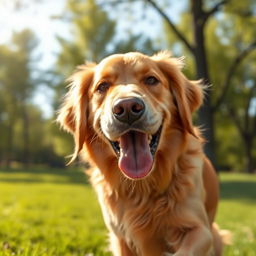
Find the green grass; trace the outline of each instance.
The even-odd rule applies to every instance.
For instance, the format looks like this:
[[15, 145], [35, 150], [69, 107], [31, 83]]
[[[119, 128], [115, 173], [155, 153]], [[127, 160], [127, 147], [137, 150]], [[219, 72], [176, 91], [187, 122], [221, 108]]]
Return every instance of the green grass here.
[[87, 183], [84, 173], [77, 171], [66, 171], [54, 170], [45, 172], [41, 170], [37, 171], [23, 171], [0, 172], [0, 255], [45, 256], [56, 255], [60, 256], [71, 255], [79, 255], [83, 256], [90, 253], [94, 255], [108, 255], [105, 251], [107, 240], [107, 235], [95, 194]]
[[225, 256], [255, 256], [256, 254], [256, 176], [243, 174], [221, 174], [221, 200], [218, 212], [217, 221], [221, 228], [228, 229], [232, 231], [233, 239], [233, 245], [225, 248]]
[[[0, 171], [0, 256], [9, 256], [13, 255], [24, 256], [60, 256], [111, 255], [106, 251], [107, 245], [107, 234], [95, 194], [87, 182], [84, 174], [77, 170], [42, 170], [25, 170]], [[237, 174], [221, 174], [221, 181], [222, 198], [219, 209], [217, 221], [221, 228], [230, 229], [233, 234], [233, 245], [225, 249], [225, 256], [256, 256], [256, 176]]]

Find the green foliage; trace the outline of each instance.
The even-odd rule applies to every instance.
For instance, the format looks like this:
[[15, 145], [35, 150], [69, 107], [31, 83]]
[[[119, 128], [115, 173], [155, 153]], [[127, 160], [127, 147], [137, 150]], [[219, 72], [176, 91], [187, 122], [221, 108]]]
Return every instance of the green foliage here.
[[[72, 255], [77, 256], [92, 255], [101, 256], [111, 255], [107, 251], [107, 232], [102, 217], [96, 196], [91, 187], [87, 184], [85, 174], [78, 169], [55, 170], [43, 169], [21, 169], [5, 171], [0, 170], [0, 192], [1, 196], [0, 207], [1, 214], [0, 225], [0, 256], [7, 256], [15, 255], [22, 256], [67, 256]], [[221, 200], [218, 212], [217, 222], [221, 229], [227, 229], [232, 232], [233, 244], [225, 248], [224, 256], [244, 255], [255, 256], [256, 247], [255, 243], [256, 231], [255, 218], [256, 210], [254, 206], [256, 202], [255, 197], [256, 177], [250, 175], [232, 174], [221, 174]]]
[[66, 157], [72, 154], [74, 149], [74, 145], [73, 136], [64, 131], [60, 131], [60, 127], [56, 124], [57, 125], [52, 125], [52, 121], [50, 124], [49, 122], [49, 135], [51, 135], [51, 137], [55, 152], [60, 156], [62, 157]]
[[35, 92], [40, 85], [33, 73], [36, 68], [34, 56], [34, 51], [37, 44], [37, 40], [34, 34], [29, 30], [22, 30], [24, 31], [14, 33], [9, 45], [0, 45], [0, 130], [1, 134], [0, 147], [0, 164], [6, 165], [10, 165], [12, 161], [18, 161], [26, 164], [31, 163], [41, 163], [46, 160], [50, 164], [59, 165], [63, 165], [63, 159], [60, 160], [54, 151], [51, 139], [46, 137], [50, 135], [47, 122], [43, 119], [42, 114], [38, 107], [32, 104], [31, 100]]
[[136, 51], [140, 50], [147, 53], [153, 53], [154, 49], [153, 43], [148, 39], [140, 35], [134, 35], [128, 32], [128, 37], [124, 40], [116, 39], [116, 22], [110, 18], [106, 10], [105, 10], [98, 4], [96, 0], [80, 1], [68, 0], [64, 14], [64, 18], [68, 19], [69, 23], [71, 20], [71, 29], [70, 34], [66, 38], [58, 37], [59, 42], [61, 47], [61, 51], [57, 60], [57, 72], [58, 72], [66, 77], [70, 75], [76, 66], [82, 64], [86, 61], [91, 61], [98, 62], [103, 58], [113, 53], [119, 52]]
[[[217, 158], [220, 169], [234, 171], [239, 171], [244, 169], [245, 163], [243, 147], [241, 147], [242, 141], [236, 128], [231, 121], [227, 116], [223, 118], [223, 115], [216, 115], [216, 122], [218, 125], [216, 131], [216, 133], [218, 149], [216, 153]], [[238, 156], [240, 157], [238, 162]]]
[[[252, 110], [252, 103], [256, 98], [256, 82], [255, 78], [256, 64], [256, 47], [250, 49], [250, 45], [255, 41], [256, 35], [255, 29], [256, 23], [256, 19], [252, 12], [256, 4], [255, 0], [239, 2], [231, 1], [224, 5], [223, 11], [220, 11], [210, 17], [206, 24], [204, 32], [211, 85], [211, 103], [215, 124], [213, 128], [216, 130], [216, 152], [218, 161], [218, 165], [237, 170], [252, 170], [253, 167], [246, 166], [250, 157], [248, 152], [251, 151], [256, 142], [256, 136], [254, 122], [256, 112]], [[195, 73], [194, 56], [187, 49], [181, 41], [177, 41], [177, 37], [171, 32], [167, 23], [164, 23], [166, 39], [175, 54], [186, 56], [186, 66], [185, 73], [191, 78], [195, 77]], [[176, 26], [189, 42], [195, 45], [193, 41], [192, 18], [192, 13], [189, 7], [182, 13], [179, 21]], [[207, 1], [203, 1], [205, 11], [209, 10], [216, 5], [219, 1]], [[254, 163], [256, 160], [255, 151], [252, 155]], [[252, 140], [251, 146], [248, 142]]]
[[85, 60], [92, 61], [98, 61], [107, 55], [110, 42], [112, 41], [115, 34], [115, 22], [111, 20], [106, 12], [96, 5], [95, 0], [81, 1], [68, 0], [64, 16], [65, 15], [72, 23], [70, 35], [71, 38], [65, 39], [61, 37], [58, 37], [61, 48], [61, 52], [58, 57], [57, 64], [58, 70], [67, 77], [69, 76], [76, 66], [84, 63]]
[[[66, 0], [65, 8], [59, 18], [62, 22], [66, 23], [67, 33], [63, 36], [58, 38], [60, 48], [53, 71], [49, 72], [47, 78], [43, 72], [37, 70], [35, 55], [38, 41], [33, 32], [26, 30], [14, 33], [12, 38], [8, 44], [0, 45], [0, 164], [9, 164], [13, 161], [40, 163], [45, 162], [56, 165], [64, 165], [64, 156], [70, 155], [73, 150], [73, 137], [59, 130], [54, 121], [55, 116], [50, 120], [45, 120], [40, 111], [31, 101], [35, 92], [41, 84], [35, 78], [35, 72], [41, 73], [41, 80], [51, 80], [51, 86], [55, 92], [54, 109], [59, 108], [62, 97], [66, 91], [64, 82], [72, 73], [76, 66], [82, 64], [87, 60], [97, 62], [107, 55], [119, 52], [140, 51], [150, 55], [156, 51], [157, 40], [162, 40], [173, 51], [176, 56], [186, 56], [184, 73], [191, 79], [195, 78], [196, 69], [193, 55], [170, 30], [168, 25], [164, 23], [164, 28], [154, 40], [148, 38], [146, 34], [136, 35], [134, 27], [144, 18], [149, 20], [149, 25], [156, 20], [152, 14], [151, 6], [147, 1], [138, 3], [131, 1], [125, 4], [113, 4], [95, 0]], [[211, 102], [214, 113], [215, 128], [217, 136], [216, 142], [218, 165], [231, 169], [243, 171], [248, 160], [248, 148], [250, 144], [245, 142], [252, 141], [251, 148], [254, 167], [256, 163], [256, 135], [254, 125], [255, 114], [256, 84], [255, 78], [256, 64], [256, 51], [251, 51], [245, 55], [233, 71], [224, 99], [218, 107], [214, 108], [224, 90], [228, 72], [238, 55], [246, 49], [256, 38], [255, 0], [229, 1], [213, 15], [207, 21], [204, 33], [211, 84]], [[190, 10], [190, 0], [187, 5], [183, 5], [183, 11], [179, 17], [176, 26], [190, 44], [194, 44], [193, 40], [192, 16]], [[162, 0], [157, 4], [171, 17], [172, 5], [171, 1]], [[211, 10], [219, 1], [203, 0], [204, 11]], [[121, 19], [126, 21], [128, 25], [124, 29], [124, 36], [120, 36], [117, 29]], [[15, 5], [26, 8], [26, 1], [16, 0], [10, 7], [15, 9]], [[143, 8], [143, 13], [137, 10]]]
[[3, 52], [2, 65], [2, 75], [3, 89], [6, 94], [12, 96], [12, 99], [16, 100], [17, 104], [27, 103], [28, 100], [31, 96], [36, 86], [32, 79], [31, 72], [31, 66], [33, 63], [32, 54], [37, 44], [37, 40], [33, 32], [29, 30], [24, 30], [18, 33], [14, 33], [11, 41], [11, 45]]

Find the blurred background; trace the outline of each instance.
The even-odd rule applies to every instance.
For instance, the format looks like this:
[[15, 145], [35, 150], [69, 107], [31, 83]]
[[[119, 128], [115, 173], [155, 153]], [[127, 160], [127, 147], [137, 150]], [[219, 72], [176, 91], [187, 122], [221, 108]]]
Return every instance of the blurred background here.
[[106, 255], [106, 233], [93, 192], [86, 184], [86, 179], [80, 168], [74, 166], [68, 169], [64, 166], [68, 160], [65, 157], [73, 153], [73, 141], [72, 136], [61, 131], [55, 122], [57, 110], [66, 91], [66, 80], [72, 73], [76, 66], [88, 61], [96, 62], [113, 53], [121, 53], [131, 51], [139, 51], [151, 55], [160, 50], [169, 50], [177, 57], [184, 56], [186, 64], [183, 71], [189, 79], [202, 79], [207, 86], [204, 105], [195, 117], [196, 124], [201, 126], [207, 141], [205, 151], [219, 171], [229, 172], [229, 174], [220, 174], [222, 191], [219, 222], [222, 226], [234, 230], [236, 244], [224, 255], [256, 255], [255, 241], [256, 231], [255, 217], [256, 177], [248, 174], [256, 173], [256, 0], [182, 0], [178, 1], [162, 0], [0, 0], [0, 188], [1, 192], [0, 209], [0, 254], [2, 249], [6, 255]]
[[90, 61], [99, 61], [107, 55], [119, 52], [140, 51], [149, 55], [163, 49], [171, 50], [174, 56], [185, 56], [186, 65], [184, 71], [190, 79], [203, 79], [209, 86], [205, 99], [205, 106], [199, 111], [198, 122], [203, 128], [207, 142], [205, 151], [219, 169], [251, 173], [255, 171], [256, 161], [256, 38], [256, 0], [236, 1], [210, 1], [206, 0], [194, 1], [158, 1], [142, 0], [138, 1], [66, 0], [0, 0], [0, 7], [0, 135], [0, 166], [29, 165], [40, 164], [54, 166], [64, 166], [65, 162], [64, 156], [71, 154], [73, 149], [71, 137], [62, 133], [54, 123], [55, 113], [66, 90], [65, 79], [71, 75], [77, 65]]
[[0, 166], [11, 167], [17, 165], [35, 165], [65, 166], [64, 156], [71, 154], [73, 149], [71, 137], [62, 133], [54, 123], [55, 113], [66, 90], [65, 79], [70, 76], [77, 65], [90, 61], [98, 61], [110, 54], [119, 52], [138, 51], [148, 54], [152, 54], [163, 49], [171, 50], [174, 56], [185, 56], [186, 65], [184, 71], [190, 79], [202, 78], [209, 86], [204, 106], [200, 111], [198, 123], [203, 129], [208, 142], [205, 148], [207, 154], [219, 169], [251, 173], [255, 171], [256, 161], [256, 77], [256, 0], [236, 1], [210, 1], [206, 0], [194, 1], [160, 1], [140, 0], [136, 1], [68, 0], [0, 0], [0, 121]]

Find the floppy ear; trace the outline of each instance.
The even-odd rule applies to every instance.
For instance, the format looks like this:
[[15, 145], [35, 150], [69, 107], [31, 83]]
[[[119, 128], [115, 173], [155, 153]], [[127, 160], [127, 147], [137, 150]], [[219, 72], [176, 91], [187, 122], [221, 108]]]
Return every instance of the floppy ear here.
[[203, 98], [203, 91], [200, 85], [200, 81], [191, 81], [186, 78], [180, 70], [183, 66], [183, 59], [172, 58], [170, 52], [160, 52], [160, 53], [152, 57], [157, 63], [161, 70], [166, 75], [169, 82], [169, 87], [172, 94], [174, 98], [174, 102], [177, 108], [179, 119], [179, 123], [180, 121], [182, 128], [196, 137], [193, 127], [192, 122], [192, 113], [202, 104]]
[[184, 76], [185, 81], [186, 95], [191, 113], [192, 113], [195, 111], [202, 105], [203, 101], [203, 89], [202, 80], [197, 80], [195, 81], [189, 80]]
[[73, 93], [73, 89], [70, 85], [70, 88], [63, 101], [61, 109], [58, 111], [57, 122], [60, 123], [61, 127], [65, 130], [71, 133], [74, 133], [75, 131], [76, 126], [75, 119], [75, 110], [73, 97], [74, 91]]
[[65, 96], [62, 106], [59, 110], [57, 120], [60, 124], [63, 129], [73, 134], [75, 142], [75, 149], [72, 158], [69, 163], [73, 162], [82, 148], [86, 138], [86, 134], [88, 114], [88, 97], [87, 93], [90, 85], [92, 81], [94, 72], [94, 64], [90, 64], [86, 65], [80, 66], [78, 71], [67, 80], [70, 81], [69, 90]]

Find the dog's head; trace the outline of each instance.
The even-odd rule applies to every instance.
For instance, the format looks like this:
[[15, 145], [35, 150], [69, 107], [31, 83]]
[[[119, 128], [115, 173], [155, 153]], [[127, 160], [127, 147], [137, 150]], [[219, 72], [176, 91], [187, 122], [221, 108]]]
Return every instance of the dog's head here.
[[165, 134], [172, 129], [178, 130], [185, 134], [191, 134], [196, 136], [192, 125], [192, 112], [196, 110], [202, 102], [202, 90], [197, 82], [190, 81], [181, 73], [182, 61], [171, 57], [166, 51], [150, 57], [137, 53], [117, 54], [106, 58], [97, 65], [93, 64], [81, 66], [79, 71], [71, 77], [72, 83], [59, 113], [58, 120], [64, 128], [74, 135], [76, 146], [74, 157], [80, 152], [84, 144], [90, 148], [96, 140], [101, 142], [102, 156], [107, 153], [118, 159], [118, 167], [129, 179], [140, 179], [146, 177], [153, 169], [156, 154], [166, 142]]

